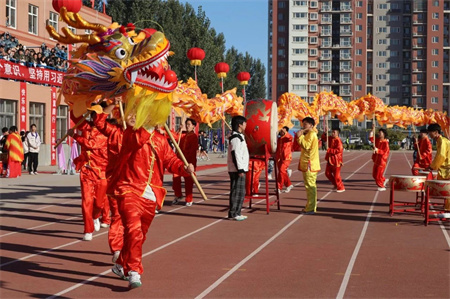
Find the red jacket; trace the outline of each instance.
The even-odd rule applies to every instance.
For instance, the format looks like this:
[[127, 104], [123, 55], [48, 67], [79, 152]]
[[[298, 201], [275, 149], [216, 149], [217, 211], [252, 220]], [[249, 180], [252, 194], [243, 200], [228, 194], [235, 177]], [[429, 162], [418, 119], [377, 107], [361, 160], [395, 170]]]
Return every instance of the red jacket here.
[[423, 137], [425, 138], [420, 138], [418, 141], [420, 155], [420, 157], [418, 152], [415, 162], [415, 163], [419, 164], [420, 167], [424, 168], [428, 167], [431, 163], [432, 159], [432, 146], [430, 141], [428, 137]]
[[[179, 146], [187, 161], [189, 163], [193, 164], [196, 169], [197, 161], [198, 137], [196, 133], [194, 131], [190, 132], [182, 133], [182, 137], [181, 137]], [[177, 152], [177, 155], [180, 159], [180, 156]]]
[[339, 167], [343, 165], [343, 147], [342, 142], [340, 138], [334, 138], [330, 136], [329, 139], [327, 152], [325, 158], [325, 159], [330, 165]]
[[278, 139], [277, 146], [276, 156], [277, 162], [281, 161], [291, 161], [292, 159], [292, 147], [293, 137], [288, 133], [286, 133], [286, 134]]
[[117, 158], [118, 164], [109, 181], [107, 195], [122, 196], [127, 193], [134, 193], [139, 196], [142, 197], [147, 186], [149, 185], [154, 193], [156, 198], [157, 206], [161, 207], [167, 191], [163, 187], [163, 181], [164, 169], [168, 169], [169, 172], [185, 176], [189, 175], [184, 169], [184, 163], [178, 158], [170, 147], [165, 136], [156, 131], [149, 132], [143, 128], [135, 130], [132, 128], [127, 128], [123, 134], [123, 144], [120, 152]]
[[376, 165], [384, 166], [387, 164], [387, 160], [389, 156], [390, 149], [389, 148], [389, 143], [385, 138], [382, 142], [377, 138], [376, 137], [375, 143], [376, 149], [377, 147], [377, 153], [372, 154], [372, 159]]

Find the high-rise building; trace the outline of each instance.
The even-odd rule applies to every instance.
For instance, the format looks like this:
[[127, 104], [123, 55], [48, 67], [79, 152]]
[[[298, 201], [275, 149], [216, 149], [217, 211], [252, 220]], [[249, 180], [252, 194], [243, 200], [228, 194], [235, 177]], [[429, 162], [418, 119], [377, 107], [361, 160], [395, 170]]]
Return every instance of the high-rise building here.
[[268, 93], [274, 101], [284, 92], [292, 92], [311, 102], [316, 93], [323, 90], [332, 91], [348, 102], [370, 93], [380, 98], [388, 105], [396, 105], [450, 111], [450, 0], [369, 0], [355, 1], [323, 0], [319, 1], [277, 0], [269, 0], [269, 36]]

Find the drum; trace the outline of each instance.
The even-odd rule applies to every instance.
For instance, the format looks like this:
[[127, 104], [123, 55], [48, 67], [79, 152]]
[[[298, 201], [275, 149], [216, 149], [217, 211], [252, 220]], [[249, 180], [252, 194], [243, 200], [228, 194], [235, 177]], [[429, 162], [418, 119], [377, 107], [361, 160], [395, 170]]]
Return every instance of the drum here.
[[429, 196], [435, 198], [450, 198], [450, 180], [429, 180], [425, 182], [425, 186], [428, 187]]
[[[423, 176], [427, 176], [427, 178], [430, 173], [429, 171], [421, 170], [417, 173], [419, 173], [419, 175]], [[437, 177], [437, 171], [432, 171], [432, 179], [436, 179]]]
[[244, 109], [244, 115], [247, 120], [247, 126], [245, 131], [246, 141], [250, 155], [264, 155], [266, 144], [269, 153], [274, 154], [276, 151], [277, 145], [278, 123], [278, 115], [276, 102], [269, 100], [259, 99], [261, 100], [252, 100], [247, 102]]
[[419, 176], [397, 175], [392, 175], [390, 178], [390, 183], [393, 184], [393, 188], [397, 191], [416, 192], [420, 192], [424, 190], [424, 184], [427, 178], [426, 176]]

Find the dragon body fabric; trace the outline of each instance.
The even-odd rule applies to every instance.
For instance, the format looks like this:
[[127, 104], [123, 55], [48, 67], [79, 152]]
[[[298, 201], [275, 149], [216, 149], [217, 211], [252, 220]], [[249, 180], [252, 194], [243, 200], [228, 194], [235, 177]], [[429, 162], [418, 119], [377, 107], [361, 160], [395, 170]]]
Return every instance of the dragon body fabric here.
[[71, 107], [74, 115], [78, 117], [85, 113], [92, 103], [101, 100], [121, 97], [126, 106], [125, 117], [132, 114], [136, 114], [136, 123], [135, 128], [156, 126], [165, 122], [170, 112], [172, 104], [172, 94], [178, 84], [177, 76], [171, 69], [166, 59], [169, 55], [170, 44], [163, 33], [153, 29], [144, 29], [137, 33], [133, 24], [121, 26], [116, 23], [112, 24], [108, 27], [98, 24], [87, 23], [78, 13], [67, 12], [66, 8], [62, 7], [60, 13], [61, 18], [71, 27], [88, 30], [93, 32], [85, 35], [75, 35], [67, 28], [62, 28], [63, 35], [58, 34], [52, 26], [47, 25], [47, 30], [54, 39], [67, 44], [82, 43], [74, 53], [70, 62], [71, 64], [63, 80], [59, 101], [63, 97], [65, 102]]

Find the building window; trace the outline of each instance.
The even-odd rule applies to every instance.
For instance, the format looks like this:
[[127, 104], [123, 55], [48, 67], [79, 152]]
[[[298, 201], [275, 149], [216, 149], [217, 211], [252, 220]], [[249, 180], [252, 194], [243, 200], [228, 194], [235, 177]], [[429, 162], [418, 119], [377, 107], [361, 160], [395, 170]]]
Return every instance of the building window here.
[[303, 36], [294, 36], [293, 38], [293, 42], [300, 43], [298, 42], [305, 43], [307, 42], [307, 37]]
[[45, 132], [44, 124], [45, 106], [43, 103], [36, 103], [30, 102], [29, 111], [29, 122], [30, 126], [35, 123], [37, 127], [37, 131], [41, 138], [41, 142], [44, 142], [45, 138], [44, 132]]
[[285, 49], [278, 49], [278, 55], [280, 56], [284, 56], [285, 54]]
[[310, 25], [310, 32], [317, 32], [318, 31], [318, 27], [315, 23], [314, 25]]
[[438, 31], [439, 29], [439, 25], [432, 25], [432, 31]]
[[5, 127], [9, 128], [14, 125], [18, 125], [18, 121], [16, 121], [17, 106], [17, 102], [16, 101], [8, 100], [2, 100], [4, 99], [0, 100], [0, 126], [1, 128]]
[[432, 61], [432, 67], [438, 67], [439, 66], [439, 62], [437, 61]]
[[29, 33], [37, 35], [38, 31], [38, 7], [33, 5], [30, 5], [29, 3], [28, 10], [28, 31]]
[[433, 73], [432, 78], [434, 79], [438, 79], [439, 78], [439, 74], [437, 73]]
[[283, 61], [278, 61], [278, 67], [284, 67], [285, 66], [285, 62]]
[[310, 20], [318, 20], [318, 13], [310, 13]]
[[285, 2], [281, 1], [279, 2], [278, 3], [278, 8], [285, 8]]
[[362, 55], [362, 49], [357, 49], [356, 51], [356, 55]]
[[439, 19], [439, 13], [432, 13], [432, 19]]
[[307, 61], [295, 60], [292, 61], [292, 66], [307, 66]]
[[9, 27], [16, 28], [16, 0], [6, 0], [6, 26]]
[[294, 48], [292, 50], [292, 54], [306, 54], [306, 49]]
[[355, 91], [362, 91], [362, 85], [355, 85]]
[[307, 85], [293, 84], [292, 86], [292, 90], [299, 91], [306, 91], [307, 89]]
[[438, 43], [439, 41], [439, 37], [432, 37], [432, 43]]
[[311, 60], [313, 61], [309, 61], [309, 67], [312, 68], [317, 68], [317, 66], [318, 64], [316, 60]]
[[312, 72], [310, 73], [309, 74], [309, 79], [312, 80], [317, 80], [317, 73], [316, 72]]
[[439, 91], [438, 90], [438, 85], [432, 85], [431, 90], [435, 92]]
[[281, 32], [285, 32], [285, 26], [283, 25], [279, 25], [278, 27], [278, 31]]
[[309, 51], [309, 55], [312, 56], [317, 56], [318, 54], [318, 53], [317, 49], [310, 49]]
[[356, 31], [362, 31], [363, 30], [363, 26], [361, 25], [356, 25]]
[[431, 99], [431, 103], [436, 104], [438, 104], [438, 98], [436, 97], [432, 97]]
[[363, 1], [357, 1], [356, 3], [356, 7], [363, 7]]
[[357, 43], [362, 43], [363, 41], [362, 37], [357, 37], [356, 40]]
[[281, 37], [279, 37], [278, 40], [278, 44], [281, 45], [285, 45], [285, 38]]
[[309, 86], [309, 91], [312, 92], [317, 92], [318, 88], [317, 90], [317, 85], [316, 84], [312, 84], [310, 85]]
[[362, 79], [362, 73], [356, 73], [356, 79]]
[[314, 37], [310, 37], [310, 42], [308, 43], [313, 44], [317, 44], [318, 42], [318, 38], [313, 36]]
[[297, 13], [293, 13], [293, 18], [297, 18], [304, 19], [308, 17], [308, 13], [304, 13], [304, 12], [299, 13], [295, 12]]
[[357, 61], [356, 64], [357, 67], [362, 67], [362, 61]]
[[286, 75], [285, 77], [285, 73], [278, 73], [277, 78], [281, 80], [285, 79]]
[[310, 8], [318, 8], [318, 2], [316, 1], [310, 1]]
[[60, 105], [57, 109], [56, 122], [56, 139], [60, 139], [64, 136], [68, 129], [67, 126], [68, 123], [67, 112], [68, 111], [67, 106]]
[[362, 19], [363, 15], [362, 13], [357, 13], [356, 15], [356, 19]]

